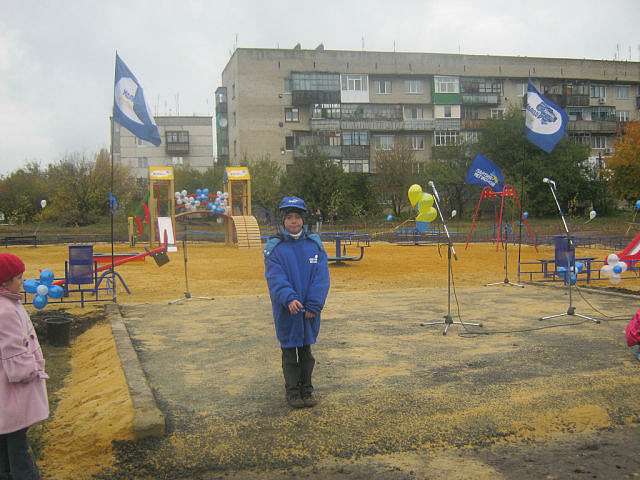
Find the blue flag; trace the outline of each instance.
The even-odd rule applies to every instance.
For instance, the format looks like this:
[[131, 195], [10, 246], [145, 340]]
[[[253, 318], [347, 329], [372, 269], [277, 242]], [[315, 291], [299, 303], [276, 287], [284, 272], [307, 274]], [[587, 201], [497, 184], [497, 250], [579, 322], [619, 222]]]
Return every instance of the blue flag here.
[[549, 154], [564, 136], [568, 122], [568, 117], [565, 111], [557, 105], [539, 93], [529, 79], [527, 94], [527, 102], [525, 114], [525, 127], [527, 139], [534, 144]]
[[474, 184], [491, 187], [494, 191], [498, 192], [502, 191], [504, 183], [504, 177], [499, 167], [495, 165], [492, 161], [480, 154], [477, 154], [472, 163], [467, 173], [465, 181], [469, 184]]
[[143, 89], [133, 73], [128, 68], [116, 53], [114, 92], [113, 119], [132, 133], [132, 134], [141, 139], [149, 142], [158, 147], [161, 143], [159, 131], [145, 99]]

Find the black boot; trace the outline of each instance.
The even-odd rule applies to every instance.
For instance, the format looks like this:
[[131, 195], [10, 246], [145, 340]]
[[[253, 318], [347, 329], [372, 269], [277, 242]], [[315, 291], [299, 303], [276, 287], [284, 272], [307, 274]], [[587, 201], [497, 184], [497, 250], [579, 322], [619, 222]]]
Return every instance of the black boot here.
[[315, 363], [315, 359], [312, 354], [310, 345], [306, 345], [298, 349], [298, 354], [300, 365], [300, 390], [303, 402], [305, 407], [313, 407], [318, 403], [313, 393], [314, 389], [312, 382], [312, 375]]
[[293, 408], [303, 408], [305, 405], [301, 397], [299, 384], [300, 374], [300, 365], [297, 358], [296, 347], [292, 348], [282, 348], [282, 367], [285, 381], [286, 399], [287, 403]]

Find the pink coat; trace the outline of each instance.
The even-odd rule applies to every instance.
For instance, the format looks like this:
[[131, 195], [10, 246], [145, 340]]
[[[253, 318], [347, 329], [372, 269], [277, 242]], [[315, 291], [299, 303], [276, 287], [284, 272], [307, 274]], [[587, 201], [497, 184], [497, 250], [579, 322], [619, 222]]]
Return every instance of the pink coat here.
[[15, 432], [48, 418], [49, 408], [45, 381], [48, 377], [44, 370], [45, 362], [37, 336], [28, 314], [19, 300], [4, 292], [0, 292], [0, 434]]

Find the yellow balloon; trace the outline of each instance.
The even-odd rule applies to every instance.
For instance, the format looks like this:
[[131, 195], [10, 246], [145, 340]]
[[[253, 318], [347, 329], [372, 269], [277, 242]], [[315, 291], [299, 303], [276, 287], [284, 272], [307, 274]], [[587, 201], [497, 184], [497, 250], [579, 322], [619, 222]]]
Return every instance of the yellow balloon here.
[[422, 197], [423, 192], [421, 186], [417, 184], [412, 184], [408, 191], [408, 197], [412, 207], [415, 207], [417, 203]]
[[433, 205], [434, 201], [434, 197], [430, 194], [425, 192], [426, 193], [423, 193], [421, 198], [418, 203], [418, 209], [420, 213], [428, 211]]
[[420, 212], [416, 218], [416, 221], [429, 222], [430, 222], [434, 221], [437, 217], [437, 211], [434, 207], [429, 207], [428, 209], [423, 212]]

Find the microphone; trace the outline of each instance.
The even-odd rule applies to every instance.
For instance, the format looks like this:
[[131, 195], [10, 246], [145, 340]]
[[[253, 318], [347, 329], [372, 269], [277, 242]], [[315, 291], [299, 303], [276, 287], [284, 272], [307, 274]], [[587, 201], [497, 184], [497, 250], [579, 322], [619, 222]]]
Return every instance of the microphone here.
[[434, 193], [434, 195], [439, 202], [440, 200], [439, 195], [437, 191], [433, 181], [429, 181], [428, 184], [432, 189]]
[[544, 178], [543, 179], [543, 183], [551, 184], [555, 189], [556, 187], [556, 182], [546, 177]]

